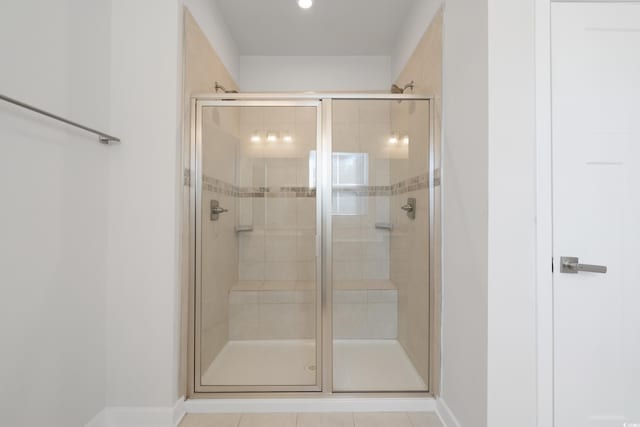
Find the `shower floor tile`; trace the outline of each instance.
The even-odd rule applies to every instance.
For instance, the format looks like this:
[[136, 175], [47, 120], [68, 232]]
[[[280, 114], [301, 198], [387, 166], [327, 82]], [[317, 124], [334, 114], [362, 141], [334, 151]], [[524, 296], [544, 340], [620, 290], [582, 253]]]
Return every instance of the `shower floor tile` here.
[[[241, 386], [262, 385], [315, 385], [315, 363], [316, 353], [314, 340], [245, 340], [228, 342], [202, 376], [202, 385], [237, 385]], [[402, 347], [397, 340], [366, 340], [347, 339], [334, 341], [334, 391], [419, 391], [427, 388]]]

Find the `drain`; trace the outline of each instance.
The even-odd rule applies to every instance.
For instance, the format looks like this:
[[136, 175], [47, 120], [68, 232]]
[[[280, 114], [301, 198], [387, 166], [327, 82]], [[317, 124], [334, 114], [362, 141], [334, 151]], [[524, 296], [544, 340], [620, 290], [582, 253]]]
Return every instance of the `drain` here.
[[316, 365], [314, 364], [310, 364], [312, 365], [307, 365], [305, 368], [306, 371], [311, 372], [315, 372], [316, 370]]

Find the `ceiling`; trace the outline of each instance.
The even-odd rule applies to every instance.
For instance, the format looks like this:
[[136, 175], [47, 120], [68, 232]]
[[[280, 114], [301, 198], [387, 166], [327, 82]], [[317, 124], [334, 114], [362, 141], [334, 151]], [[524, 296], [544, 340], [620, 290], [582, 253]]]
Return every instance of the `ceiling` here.
[[219, 10], [239, 50], [240, 55], [293, 56], [391, 55], [403, 26], [407, 20], [414, 4], [420, 0], [314, 0], [313, 6], [307, 10], [299, 8], [296, 0], [215, 0]]

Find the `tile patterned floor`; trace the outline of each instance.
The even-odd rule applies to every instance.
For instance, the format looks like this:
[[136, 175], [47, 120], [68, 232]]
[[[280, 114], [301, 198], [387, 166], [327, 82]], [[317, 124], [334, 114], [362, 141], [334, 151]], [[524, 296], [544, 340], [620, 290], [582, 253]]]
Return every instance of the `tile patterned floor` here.
[[253, 414], [188, 414], [183, 420], [179, 427], [443, 427], [435, 413], [417, 412], [381, 412], [379, 413], [297, 413]]

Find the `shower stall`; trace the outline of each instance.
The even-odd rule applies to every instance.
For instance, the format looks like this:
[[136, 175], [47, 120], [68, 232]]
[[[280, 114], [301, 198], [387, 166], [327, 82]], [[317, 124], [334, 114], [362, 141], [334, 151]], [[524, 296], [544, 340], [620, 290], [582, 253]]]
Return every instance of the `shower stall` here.
[[430, 97], [405, 94], [222, 94], [199, 95], [192, 99], [190, 188], [192, 212], [193, 277], [190, 298], [189, 390], [192, 397], [238, 393], [299, 393], [432, 392], [438, 350], [434, 345], [437, 291], [432, 258], [437, 249], [433, 234], [435, 165], [433, 115]]

